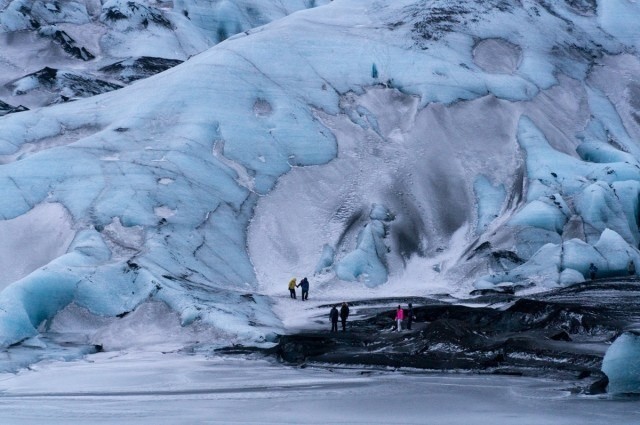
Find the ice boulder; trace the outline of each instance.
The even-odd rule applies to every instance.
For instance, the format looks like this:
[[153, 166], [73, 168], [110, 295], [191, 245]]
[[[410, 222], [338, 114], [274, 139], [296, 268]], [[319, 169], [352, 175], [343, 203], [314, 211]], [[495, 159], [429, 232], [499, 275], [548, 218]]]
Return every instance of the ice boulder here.
[[640, 393], [640, 332], [634, 331], [627, 331], [618, 337], [608, 349], [603, 359], [602, 370], [607, 376], [609, 380], [608, 389], [608, 393]]
[[626, 162], [633, 164], [638, 164], [637, 160], [630, 154], [622, 151], [609, 144], [597, 141], [588, 141], [583, 143], [576, 148], [576, 151], [583, 160], [596, 163]]
[[[625, 208], [621, 204], [619, 196], [614, 190], [613, 187], [601, 181], [598, 181], [584, 189], [580, 194], [575, 197], [575, 207], [578, 214], [583, 218], [585, 225], [585, 232], [587, 237], [587, 241], [592, 243], [599, 239], [601, 233], [607, 228], [613, 230], [621, 236], [629, 243], [636, 243], [636, 236], [630, 226]], [[635, 226], [635, 218], [633, 221]]]
[[394, 218], [393, 214], [385, 207], [377, 204], [373, 204], [369, 217], [371, 220], [361, 231], [358, 236], [356, 249], [349, 253], [337, 263], [335, 268], [336, 274], [340, 279], [348, 281], [353, 281], [357, 280], [364, 281], [366, 285], [372, 287], [385, 283], [388, 277], [388, 273], [385, 259], [388, 249], [384, 242], [387, 232], [385, 222], [392, 221]]
[[568, 208], [559, 194], [552, 195], [548, 198], [543, 198], [533, 201], [525, 206], [512, 220], [510, 224], [515, 225], [522, 225], [540, 228], [561, 233], [568, 220]]
[[377, 286], [387, 281], [388, 273], [383, 259], [386, 254], [387, 249], [383, 241], [385, 234], [385, 230], [382, 222], [376, 220], [366, 225], [359, 235], [356, 249], [345, 256], [336, 266], [335, 270], [337, 275], [340, 279], [348, 281], [363, 280], [367, 286]]
[[618, 276], [627, 274], [628, 266], [630, 261], [637, 263], [640, 259], [639, 251], [634, 247], [630, 245], [617, 233], [609, 229], [605, 229], [600, 237], [599, 241], [593, 246], [597, 251], [601, 253], [606, 262], [604, 273], [605, 276]]

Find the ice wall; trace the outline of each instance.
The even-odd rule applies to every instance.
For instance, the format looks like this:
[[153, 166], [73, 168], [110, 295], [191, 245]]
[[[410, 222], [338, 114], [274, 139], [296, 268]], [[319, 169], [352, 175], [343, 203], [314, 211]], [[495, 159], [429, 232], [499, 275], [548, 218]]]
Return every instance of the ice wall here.
[[[96, 315], [123, 316], [148, 301], [162, 301], [179, 314], [181, 324], [206, 323], [217, 327], [220, 343], [265, 341], [280, 326], [266, 295], [281, 293], [289, 278], [320, 271], [318, 278], [326, 286], [345, 284], [339, 277], [354, 279], [351, 284], [385, 288], [384, 279], [400, 288], [406, 269], [420, 270], [415, 281], [442, 281], [468, 292], [473, 281], [487, 287], [506, 282], [551, 285], [578, 280], [592, 260], [609, 273], [621, 273], [626, 262], [637, 257], [638, 231], [632, 221], [637, 207], [632, 198], [638, 176], [634, 94], [635, 46], [601, 28], [595, 11], [535, 2], [451, 2], [388, 1], [377, 7], [354, 0], [344, 0], [293, 14], [253, 31], [240, 33], [170, 70], [122, 89], [93, 98], [1, 117], [0, 215], [5, 221], [23, 217], [40, 204], [57, 203], [68, 211], [75, 238], [67, 250], [0, 292], [0, 345], [14, 344], [47, 328], [54, 316], [71, 303]], [[507, 49], [512, 59], [492, 69], [488, 59]], [[612, 74], [625, 72], [629, 79], [604, 89]], [[637, 19], [628, 13], [615, 19]]]
[[[621, 19], [621, 28], [631, 25], [634, 6], [601, 10], [590, 4], [574, 3], [550, 6], [534, 2], [449, 5], [438, 1], [418, 12], [419, 5], [405, 5], [404, 12], [412, 11], [412, 19], [391, 21], [401, 30], [407, 22], [413, 23], [412, 42], [436, 56], [418, 74], [433, 86], [413, 83], [414, 73], [393, 67], [400, 61], [390, 47], [376, 49], [369, 73], [379, 87], [342, 94], [339, 116], [319, 116], [339, 139], [338, 157], [328, 165], [311, 169], [293, 169], [267, 197], [261, 198], [250, 227], [249, 248], [259, 279], [275, 294], [290, 275], [316, 273], [315, 280], [326, 288], [342, 281], [359, 281], [354, 288], [372, 284], [355, 263], [348, 272], [341, 259], [351, 259], [368, 225], [366, 213], [375, 202], [389, 207], [395, 217], [384, 238], [390, 250], [381, 260], [394, 287], [427, 290], [449, 281], [451, 290], [469, 291], [467, 283], [475, 279], [475, 288], [492, 288], [497, 285], [552, 287], [584, 281], [591, 261], [598, 266], [597, 277], [627, 275], [629, 262], [637, 262], [637, 142], [637, 106], [632, 99], [637, 87], [637, 61], [629, 34], [620, 30], [616, 41], [598, 27], [604, 20]], [[461, 28], [475, 36], [473, 41], [454, 31]], [[466, 231], [464, 245], [452, 237]], [[539, 31], [527, 26], [532, 18]], [[290, 209], [279, 208], [286, 203], [296, 204]], [[553, 38], [542, 33], [553, 28]], [[375, 252], [367, 258], [377, 263]], [[408, 275], [408, 268], [422, 270]], [[387, 19], [393, 12], [380, 12]]]

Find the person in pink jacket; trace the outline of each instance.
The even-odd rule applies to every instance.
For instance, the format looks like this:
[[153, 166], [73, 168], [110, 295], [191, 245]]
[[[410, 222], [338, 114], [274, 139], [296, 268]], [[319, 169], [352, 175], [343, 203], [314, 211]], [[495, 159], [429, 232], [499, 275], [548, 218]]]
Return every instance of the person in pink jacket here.
[[404, 311], [401, 307], [399, 304], [396, 313], [395, 319], [397, 322], [397, 330], [399, 333], [402, 329], [402, 322], [404, 319]]

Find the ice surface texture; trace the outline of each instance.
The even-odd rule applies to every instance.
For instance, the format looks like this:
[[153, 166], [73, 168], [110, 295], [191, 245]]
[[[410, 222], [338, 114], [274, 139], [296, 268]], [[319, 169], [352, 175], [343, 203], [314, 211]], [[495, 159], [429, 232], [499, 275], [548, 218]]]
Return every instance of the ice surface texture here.
[[[9, 345], [34, 335], [71, 302], [94, 314], [115, 316], [131, 311], [149, 299], [163, 301], [180, 315], [183, 325], [199, 320], [217, 326], [221, 343], [268, 340], [268, 333], [281, 327], [265, 295], [282, 292], [290, 278], [319, 271], [314, 283], [364, 285], [381, 287], [396, 282], [444, 281], [468, 291], [475, 278], [479, 287], [505, 283], [553, 285], [578, 281], [593, 261], [604, 275], [622, 273], [629, 260], [638, 261], [637, 199], [639, 127], [632, 95], [638, 88], [636, 47], [623, 29], [639, 19], [640, 10], [630, 2], [622, 14], [607, 7], [605, 15], [531, 1], [439, 2], [396, 0], [373, 4], [344, 0], [298, 12], [260, 28], [238, 34], [170, 70], [116, 91], [71, 103], [1, 117], [0, 217], [8, 222], [37, 208], [53, 203], [63, 208], [73, 240], [64, 254], [50, 249], [39, 257], [47, 261], [0, 292], [0, 344]], [[512, 59], [493, 68], [486, 64], [494, 48], [510, 50]], [[607, 84], [615, 74], [629, 76], [615, 85]], [[213, 2], [214, 7], [231, 9], [232, 2]], [[119, 7], [130, 7], [114, 0], [102, 8]], [[191, 18], [199, 3], [191, 4]]]
[[[288, 0], [224, 0], [160, 2], [144, 0], [112, 0], [101, 2], [93, 0], [52, 1], [36, 0], [7, 0], [0, 3], [0, 100], [11, 105], [23, 105], [31, 108], [95, 95], [95, 86], [99, 83], [102, 92], [116, 89], [123, 83], [147, 77], [175, 65], [233, 35], [265, 24], [302, 9], [319, 6], [330, 1]], [[15, 85], [24, 85], [26, 79], [45, 68], [58, 70], [61, 75], [70, 74], [75, 77], [75, 90], [69, 94], [68, 83], [53, 88], [54, 96], [49, 95], [52, 87], [47, 87], [45, 93], [13, 89]], [[119, 75], [114, 75], [112, 66], [123, 65], [128, 69]], [[79, 67], [84, 71], [80, 80], [77, 75]], [[31, 88], [38, 87], [37, 81]]]

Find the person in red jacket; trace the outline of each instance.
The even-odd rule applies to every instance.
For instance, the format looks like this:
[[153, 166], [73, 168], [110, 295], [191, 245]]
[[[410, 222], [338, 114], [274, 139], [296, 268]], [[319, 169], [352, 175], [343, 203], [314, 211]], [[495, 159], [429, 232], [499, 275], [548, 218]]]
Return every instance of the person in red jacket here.
[[395, 319], [397, 322], [397, 330], [399, 333], [402, 329], [402, 322], [404, 319], [404, 310], [400, 307], [402, 306], [398, 305], [396, 313]]

